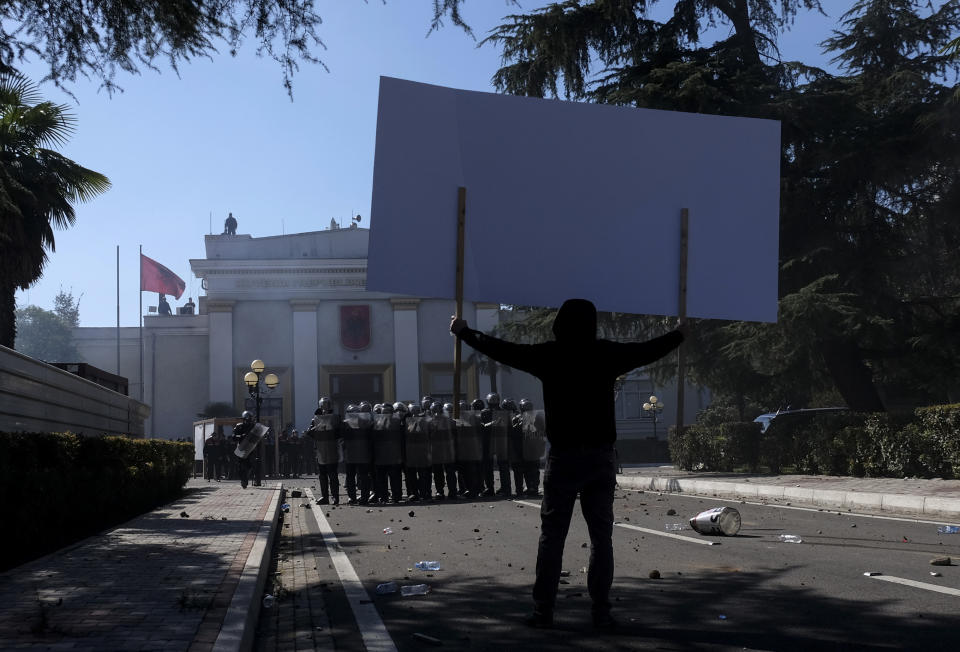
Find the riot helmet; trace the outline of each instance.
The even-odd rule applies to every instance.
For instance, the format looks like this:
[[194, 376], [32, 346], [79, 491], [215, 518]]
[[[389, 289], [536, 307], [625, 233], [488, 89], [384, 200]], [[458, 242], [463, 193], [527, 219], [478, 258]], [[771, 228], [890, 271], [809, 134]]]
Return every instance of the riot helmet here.
[[424, 395], [421, 400], [420, 405], [423, 411], [429, 411], [434, 401], [433, 397], [429, 395]]
[[373, 412], [377, 414], [381, 414], [382, 412], [383, 404], [379, 403], [373, 405]]
[[357, 408], [359, 412], [363, 412], [370, 413], [372, 410], [372, 405], [367, 401], [361, 401]]
[[433, 401], [430, 406], [430, 412], [435, 416], [441, 416], [443, 411], [443, 404], [437, 401]]
[[460, 400], [458, 403], [460, 412], [464, 412], [470, 409], [469, 406], [468, 402], [465, 400]]
[[402, 402], [397, 401], [392, 406], [393, 412], [401, 415], [405, 415], [408, 411], [407, 405]]
[[500, 409], [512, 412], [517, 412], [517, 406], [513, 399], [509, 398], [504, 398], [500, 405]]
[[498, 393], [492, 392], [486, 396], [486, 400], [487, 406], [493, 409], [497, 409], [500, 407], [501, 399]]
[[380, 409], [379, 414], [393, 414], [394, 410], [393, 404], [385, 403], [379, 406]]
[[242, 415], [242, 420], [245, 421], [252, 421], [255, 417], [254, 413], [253, 413], [249, 411], [243, 411]]
[[421, 405], [416, 403], [410, 403], [408, 407], [409, 413], [412, 416], [416, 417], [421, 416], [423, 411]]
[[477, 398], [472, 401], [470, 408], [475, 411], [482, 411], [485, 407], [485, 402], [481, 399]]
[[322, 413], [329, 413], [332, 409], [332, 405], [330, 399], [327, 397], [321, 397], [318, 402], [318, 406]]
[[348, 404], [345, 410], [346, 413], [354, 413], [358, 411], [357, 405], [353, 404]]
[[529, 411], [533, 411], [534, 407], [532, 401], [526, 398], [521, 399], [519, 404], [519, 408], [521, 412]]
[[453, 403], [448, 402], [443, 404], [442, 409], [444, 415], [449, 417], [453, 416], [454, 407]]

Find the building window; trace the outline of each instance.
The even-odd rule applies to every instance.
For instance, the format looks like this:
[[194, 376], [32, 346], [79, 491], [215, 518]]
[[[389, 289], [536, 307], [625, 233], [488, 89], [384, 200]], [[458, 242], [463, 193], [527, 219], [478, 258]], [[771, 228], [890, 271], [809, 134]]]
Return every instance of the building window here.
[[631, 378], [623, 381], [616, 401], [616, 419], [621, 420], [639, 419], [643, 417], [642, 406], [649, 396], [654, 392], [652, 383], [649, 378]]

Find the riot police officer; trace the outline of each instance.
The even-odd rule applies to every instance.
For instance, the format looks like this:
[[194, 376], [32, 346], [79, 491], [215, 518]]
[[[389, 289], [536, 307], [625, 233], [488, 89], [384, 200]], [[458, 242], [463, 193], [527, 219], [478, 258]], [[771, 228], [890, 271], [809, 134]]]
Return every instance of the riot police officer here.
[[[491, 393], [486, 396], [487, 406], [485, 423], [489, 429], [491, 460], [496, 457], [496, 465], [499, 471], [500, 489], [496, 491], [497, 495], [507, 497], [511, 496], [511, 487], [508, 442], [508, 433], [510, 425], [510, 415], [501, 409], [501, 399], [498, 393]], [[492, 465], [490, 475], [490, 482], [488, 486], [492, 486]]]
[[446, 497], [453, 498], [457, 497], [455, 438], [452, 419], [444, 415], [442, 403], [435, 401], [431, 405], [430, 435], [431, 457], [436, 495], [435, 500], [443, 500], [445, 486], [447, 491]]
[[388, 501], [395, 503], [401, 502], [401, 480], [402, 444], [403, 436], [401, 416], [394, 413], [393, 404], [381, 404], [380, 413], [375, 415], [373, 435], [374, 489], [375, 499], [382, 504]]
[[483, 491], [481, 473], [482, 451], [479, 417], [479, 413], [472, 411], [466, 401], [460, 401], [460, 418], [456, 425], [456, 450], [459, 480], [460, 495], [467, 498], [480, 497]]
[[518, 417], [523, 434], [522, 459], [521, 465], [527, 496], [538, 496], [540, 480], [540, 462], [545, 453], [546, 443], [544, 413], [535, 409], [531, 400], [523, 398], [519, 405], [520, 413]]
[[408, 416], [405, 422], [405, 463], [407, 474], [407, 487], [408, 501], [430, 500], [431, 496], [432, 463], [430, 443], [430, 419], [423, 414], [419, 404], [411, 403], [408, 407]]
[[[346, 487], [349, 504], [368, 505], [371, 486], [370, 468], [372, 461], [371, 437], [373, 424], [370, 404], [364, 400], [359, 406], [352, 405], [348, 406], [347, 413], [344, 417], [343, 437], [344, 441], [343, 449], [346, 469]], [[357, 497], [357, 491], [358, 487], [360, 492], [359, 501]]]
[[333, 413], [331, 401], [328, 397], [321, 397], [318, 402], [318, 406], [307, 434], [314, 441], [314, 452], [318, 468], [318, 477], [322, 497], [318, 504], [329, 504], [331, 500], [334, 505], [339, 505], [339, 480], [338, 467], [340, 459], [341, 429], [341, 417]]
[[522, 421], [519, 417], [519, 410], [515, 402], [509, 398], [505, 398], [501, 403], [501, 409], [509, 414], [508, 449], [508, 460], [513, 477], [515, 495], [523, 496], [524, 479], [522, 466], [523, 458], [523, 434]]
[[[237, 455], [238, 474], [243, 488], [247, 488], [249, 481], [250, 471], [254, 470], [254, 486], [261, 486], [261, 476], [259, 454], [259, 441], [253, 444], [253, 449], [247, 451], [243, 456]], [[256, 425], [253, 413], [245, 410], [242, 414], [242, 421], [235, 425], [233, 432], [233, 443], [239, 447], [244, 438], [252, 431]]]
[[482, 448], [481, 477], [484, 488], [482, 494], [485, 498], [495, 496], [495, 488], [493, 467], [495, 457], [493, 439], [493, 410], [488, 406], [494, 402], [499, 406], [500, 399], [498, 394], [491, 393], [487, 395], [487, 402], [477, 398], [472, 405], [474, 411], [480, 411], [480, 428]]

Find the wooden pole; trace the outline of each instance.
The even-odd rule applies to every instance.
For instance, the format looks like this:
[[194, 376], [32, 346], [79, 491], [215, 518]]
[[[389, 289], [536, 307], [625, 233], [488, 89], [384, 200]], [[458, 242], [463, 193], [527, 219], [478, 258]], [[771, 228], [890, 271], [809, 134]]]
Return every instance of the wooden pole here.
[[[678, 316], [679, 320], [685, 320], [687, 312], [687, 278], [688, 254], [689, 210], [684, 207], [681, 211], [681, 227]], [[685, 373], [685, 348], [682, 344], [678, 349], [677, 394], [676, 433], [681, 435], [684, 425]]]
[[[466, 187], [458, 187], [457, 233], [457, 247], [455, 301], [456, 299], [455, 317], [458, 319], [462, 318], [463, 304], [464, 251], [465, 212], [466, 198]], [[461, 389], [460, 385], [461, 375], [461, 339], [455, 336], [453, 395], [454, 419], [460, 418], [459, 402]]]

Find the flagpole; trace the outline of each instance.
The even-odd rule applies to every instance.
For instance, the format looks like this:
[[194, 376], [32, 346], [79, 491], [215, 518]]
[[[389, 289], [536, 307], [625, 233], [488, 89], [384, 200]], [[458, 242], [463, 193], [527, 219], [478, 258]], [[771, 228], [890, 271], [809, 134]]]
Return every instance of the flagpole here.
[[139, 265], [140, 269], [139, 304], [139, 347], [140, 369], [139, 373], [140, 379], [140, 401], [142, 404], [144, 397], [143, 357], [143, 324], [142, 301], [142, 243], [139, 247], [140, 254]]
[[119, 250], [119, 244], [116, 247], [116, 289], [117, 295], [116, 318], [116, 352], [117, 358], [116, 369], [116, 373], [119, 377], [120, 373], [120, 283]]

